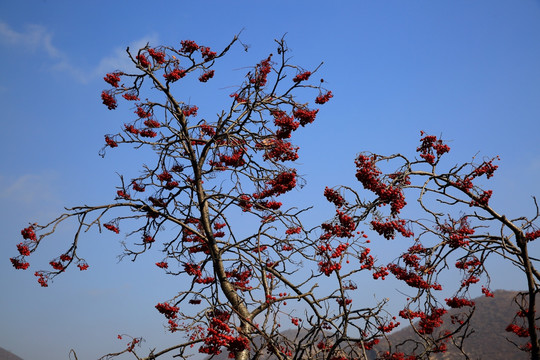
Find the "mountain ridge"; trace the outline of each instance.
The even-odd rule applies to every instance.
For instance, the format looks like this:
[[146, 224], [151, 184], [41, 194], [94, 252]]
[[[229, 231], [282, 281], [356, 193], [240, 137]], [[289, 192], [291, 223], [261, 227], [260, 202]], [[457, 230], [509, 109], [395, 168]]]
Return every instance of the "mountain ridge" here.
[[[500, 360], [525, 360], [529, 358], [528, 353], [519, 350], [509, 340], [522, 344], [528, 339], [521, 339], [506, 331], [506, 327], [513, 321], [514, 317], [519, 309], [514, 300], [519, 291], [495, 290], [493, 299], [483, 296], [472, 299], [475, 303], [475, 310], [471, 320], [471, 327], [475, 331], [465, 339], [463, 346], [465, 353], [473, 360], [481, 359]], [[389, 335], [390, 342], [396, 344], [408, 339], [413, 339], [417, 337], [412, 327], [408, 326]], [[432, 360], [446, 360], [463, 359], [464, 357], [455, 346], [449, 343], [447, 352], [429, 355]], [[444, 323], [451, 323], [451, 316], [463, 313], [463, 309], [448, 309], [448, 313], [443, 316]]]
[[[487, 359], [492, 360], [525, 360], [529, 358], [528, 353], [518, 350], [508, 339], [521, 343], [525, 339], [519, 339], [511, 333], [506, 332], [506, 328], [512, 321], [518, 309], [513, 298], [519, 293], [518, 291], [496, 290], [493, 298], [482, 296], [472, 299], [476, 305], [474, 314], [471, 320], [471, 327], [476, 330], [464, 341], [464, 349], [471, 360]], [[454, 345], [448, 344], [448, 350], [443, 353], [429, 355], [431, 360], [456, 360], [465, 358]], [[410, 325], [388, 335], [391, 344], [397, 344], [406, 339], [417, 337]], [[445, 323], [451, 323], [451, 316], [463, 312], [463, 309], [448, 309], [448, 313], [443, 316]], [[214, 356], [211, 360], [227, 360], [227, 351], [223, 351], [220, 355]], [[368, 357], [373, 360], [376, 356], [374, 352], [370, 350]], [[268, 360], [271, 356], [261, 357]], [[376, 350], [381, 351], [382, 347]]]
[[0, 347], [0, 360], [23, 360], [22, 358], [5, 349], [5, 348]]

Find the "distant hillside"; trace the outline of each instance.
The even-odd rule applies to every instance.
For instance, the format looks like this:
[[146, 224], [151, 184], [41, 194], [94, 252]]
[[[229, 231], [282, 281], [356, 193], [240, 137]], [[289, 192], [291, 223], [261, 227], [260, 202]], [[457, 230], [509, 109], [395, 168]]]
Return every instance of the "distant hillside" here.
[[[472, 318], [471, 327], [476, 331], [464, 341], [464, 347], [465, 351], [472, 360], [482, 359], [497, 360], [525, 360], [529, 358], [525, 352], [520, 351], [512, 344], [506, 338], [523, 343], [523, 339], [519, 339], [512, 334], [505, 331], [506, 327], [511, 323], [514, 316], [518, 310], [517, 305], [512, 301], [517, 292], [499, 290], [494, 292], [494, 298], [481, 297], [474, 299], [476, 305], [476, 309]], [[392, 343], [396, 344], [406, 339], [410, 339], [416, 336], [411, 327], [407, 327], [390, 335], [389, 338]], [[443, 354], [432, 355], [432, 358], [438, 360], [451, 360], [464, 358], [453, 345], [448, 344], [448, 351]], [[450, 316], [459, 313], [458, 309], [452, 309], [443, 318], [446, 322], [450, 322]]]
[[[471, 324], [475, 332], [465, 340], [464, 348], [471, 360], [525, 360], [529, 358], [526, 353], [518, 350], [507, 338], [517, 341], [517, 337], [505, 331], [506, 327], [510, 324], [518, 309], [513, 300], [517, 292], [496, 290], [493, 298], [481, 297], [475, 299], [476, 309]], [[392, 344], [397, 344], [407, 339], [413, 339], [416, 335], [410, 326], [391, 334], [389, 338]], [[435, 354], [430, 357], [434, 360], [450, 360], [465, 359], [453, 345], [448, 344], [448, 351], [442, 354]], [[446, 322], [450, 322], [450, 316], [459, 313], [458, 309], [452, 309], [443, 317]], [[227, 352], [225, 351], [218, 356], [214, 356], [211, 360], [227, 360]], [[294, 330], [285, 332], [290, 338], [294, 338]], [[374, 354], [370, 352], [369, 356], [374, 358]], [[263, 357], [264, 360], [271, 357]]]
[[0, 347], [0, 360], [24, 360], [9, 351], [5, 349]]

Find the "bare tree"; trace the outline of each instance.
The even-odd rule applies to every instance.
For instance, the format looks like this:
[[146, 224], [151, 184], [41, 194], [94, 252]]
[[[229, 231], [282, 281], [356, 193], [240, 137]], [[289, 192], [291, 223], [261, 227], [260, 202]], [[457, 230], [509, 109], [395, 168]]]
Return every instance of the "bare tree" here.
[[[454, 254], [460, 254], [457, 266], [465, 275], [455, 298], [446, 300], [449, 307], [473, 306], [464, 294], [485, 270], [485, 259], [493, 253], [518, 266], [527, 277], [529, 286], [520, 316], [529, 324], [527, 328], [514, 324], [513, 333], [530, 336], [532, 358], [538, 358], [534, 295], [538, 290], [538, 274], [533, 264], [538, 260], [529, 256], [527, 244], [539, 236], [532, 223], [538, 218], [509, 220], [488, 205], [491, 192], [479, 190], [472, 181], [484, 175], [491, 177], [495, 168], [491, 160], [470, 168], [468, 163], [438, 175], [435, 170], [441, 156], [450, 149], [434, 137], [423, 137], [419, 160], [408, 161], [404, 156], [361, 155], [356, 159], [358, 180], [377, 197], [367, 202], [352, 187], [326, 188], [323, 195], [337, 208], [333, 219], [311, 229], [303, 224], [308, 209], [285, 205], [278, 199], [303, 183], [294, 165], [299, 148], [290, 141], [295, 132], [315, 121], [318, 111], [309, 101], [321, 106], [333, 97], [323, 81], [312, 81], [320, 67], [309, 70], [291, 64], [285, 39], [276, 40], [277, 54], [267, 56], [247, 72], [242, 84], [230, 96], [230, 105], [211, 120], [200, 118], [198, 107], [176, 93], [194, 75], [203, 84], [213, 80], [216, 63], [240, 40], [236, 36], [220, 53], [186, 39], [177, 47], [148, 45], [127, 55], [136, 69], [132, 72], [115, 71], [104, 78], [112, 88], [102, 92], [103, 104], [113, 111], [121, 98], [132, 105], [136, 115], [118, 134], [106, 135], [102, 154], [121, 145], [132, 145], [136, 151], [151, 150], [153, 162], [144, 166], [138, 177], [121, 178], [114, 201], [100, 206], [75, 206], [45, 225], [33, 224], [22, 230], [23, 241], [18, 245], [19, 255], [10, 260], [16, 269], [28, 269], [27, 257], [66, 220], [75, 219], [78, 227], [68, 248], [50, 263], [52, 270], [34, 272], [43, 287], [74, 264], [84, 271], [90, 266], [78, 251], [79, 242], [91, 228], [125, 234], [123, 256], [136, 260], [151, 248], [159, 247], [163, 255], [155, 264], [169, 274], [185, 280], [168, 301], [159, 302], [155, 308], [166, 317], [169, 331], [185, 333], [185, 341], [169, 348], [141, 355], [140, 338], [132, 338], [124, 350], [103, 356], [106, 360], [128, 352], [138, 359], [154, 359], [168, 353], [185, 359], [194, 345], [201, 354], [217, 355], [224, 351], [237, 360], [270, 357], [278, 359], [365, 359], [377, 345], [380, 359], [421, 359], [444, 350], [450, 339], [459, 349], [470, 331], [467, 325], [471, 313], [439, 332], [443, 310], [433, 292], [441, 288], [436, 279]], [[419, 292], [399, 315], [414, 324], [420, 339], [404, 354], [405, 344], [392, 344], [386, 336], [400, 323], [385, 310], [385, 300], [365, 308], [352, 299], [359, 280], [366, 271], [375, 279], [383, 279], [391, 273]], [[387, 240], [397, 235], [415, 239], [408, 251], [394, 263], [380, 267], [370, 252], [368, 234], [358, 229], [372, 215], [371, 228]], [[405, 191], [416, 191], [421, 206], [429, 220], [404, 220], [399, 215], [405, 204]], [[401, 161], [397, 171], [385, 175], [375, 166], [381, 161]], [[498, 235], [488, 233], [487, 223], [501, 226]], [[428, 246], [419, 240], [429, 236], [440, 241]], [[382, 216], [379, 206], [390, 205], [390, 216]], [[458, 218], [446, 216], [458, 209], [464, 212]], [[301, 304], [300, 310], [292, 310], [291, 303]]]
[[[124, 255], [134, 260], [159, 243], [164, 257], [155, 264], [170, 274], [189, 280], [170, 300], [156, 304], [156, 309], [166, 317], [170, 331], [184, 331], [187, 337], [186, 343], [146, 355], [147, 360], [174, 351], [183, 357], [190, 346], [197, 345], [199, 352], [214, 355], [226, 350], [235, 359], [257, 358], [268, 352], [279, 359], [321, 356], [331, 359], [346, 341], [365, 345], [358, 347], [363, 356], [385, 321], [380, 304], [366, 309], [353, 309], [348, 293], [356, 287], [349, 278], [360, 269], [341, 272], [341, 262], [345, 256], [357, 257], [366, 264], [371, 260], [365, 255], [364, 238], [355, 236], [356, 223], [340, 212], [336, 222], [323, 225], [323, 236], [314, 236], [318, 229], [305, 229], [300, 218], [307, 209], [284, 206], [277, 198], [297, 187], [301, 179], [292, 164], [298, 157], [298, 147], [289, 141], [295, 131], [312, 123], [319, 112], [297, 99], [300, 95], [321, 105], [332, 99], [332, 93], [323, 88], [324, 81], [311, 82], [319, 67], [309, 71], [289, 63], [289, 51], [284, 40], [277, 40], [277, 55], [270, 54], [248, 72], [241, 86], [231, 96], [231, 104], [211, 121], [197, 117], [198, 107], [176, 98], [174, 91], [188, 76], [197, 76], [201, 83], [209, 82], [215, 74], [214, 65], [238, 40], [237, 36], [219, 53], [188, 40], [181, 42], [180, 48], [146, 46], [133, 53], [128, 47], [127, 54], [137, 70], [131, 73], [117, 71], [106, 75], [105, 81], [113, 87], [102, 93], [103, 103], [111, 110], [117, 107], [119, 97], [134, 104], [136, 118], [126, 123], [120, 133], [105, 136], [106, 145], [103, 151], [130, 144], [137, 150], [148, 148], [155, 153], [155, 163], [144, 167], [139, 177], [126, 179], [121, 175], [115, 201], [101, 206], [76, 206], [46, 225], [32, 224], [21, 232], [25, 241], [17, 246], [21, 255], [10, 260], [17, 269], [28, 268], [26, 258], [66, 220], [76, 218], [78, 225], [72, 243], [61, 255], [50, 262], [53, 270], [35, 272], [42, 287], [73, 264], [85, 271], [89, 266], [77, 249], [83, 234], [95, 227], [125, 234]], [[317, 278], [334, 275], [337, 285], [332, 289], [318, 289]], [[123, 352], [107, 354], [106, 359], [129, 351], [140, 358], [135, 349], [141, 338], [134, 338]], [[280, 322], [291, 323], [298, 330], [293, 338], [282, 334]], [[303, 303], [304, 312], [293, 315], [286, 304], [293, 301]], [[149, 89], [152, 96], [145, 100], [140, 99]], [[241, 224], [234, 220], [240, 213], [243, 219]], [[176, 231], [165, 230], [167, 224]]]
[[[526, 279], [527, 291], [520, 294], [516, 300], [520, 306], [515, 321], [505, 329], [519, 337], [530, 339], [527, 344], [517, 344], [522, 350], [530, 352], [532, 359], [539, 359], [538, 328], [536, 324], [536, 295], [539, 291], [540, 276], [537, 269], [539, 258], [530, 255], [529, 244], [540, 236], [537, 223], [539, 213], [536, 198], [533, 199], [536, 210], [532, 218], [522, 217], [512, 219], [490, 205], [491, 191], [481, 187], [482, 178], [491, 179], [498, 166], [494, 164], [498, 157], [484, 160], [478, 163], [476, 159], [453, 166], [445, 166], [441, 159], [451, 148], [437, 137], [422, 133], [421, 144], [416, 150], [419, 154], [418, 158], [411, 159], [401, 154], [386, 156], [362, 152], [356, 159], [357, 172], [356, 177], [363, 187], [376, 195], [368, 202], [355, 190], [343, 187], [338, 189], [354, 198], [346, 212], [357, 220], [366, 220], [369, 216], [372, 229], [388, 240], [398, 236], [412, 239], [413, 243], [396, 261], [381, 269], [383, 275], [392, 275], [419, 291], [408, 299], [409, 303], [400, 313], [401, 318], [408, 319], [421, 340], [421, 344], [411, 339], [406, 345], [415, 348], [415, 354], [428, 354], [446, 349], [443, 338], [461, 347], [463, 340], [472, 330], [468, 328], [468, 320], [472, 314], [471, 310], [460, 319], [452, 319], [463, 328], [459, 336], [435, 332], [442, 324], [442, 316], [448, 311], [442, 306], [438, 305], [436, 292], [442, 288], [437, 279], [442, 272], [447, 270], [460, 271], [462, 275], [461, 283], [457, 285], [455, 296], [444, 300], [447, 306], [454, 308], [474, 309], [474, 305], [469, 296], [469, 288], [485, 277], [487, 285], [481, 289], [485, 296], [493, 296], [489, 289], [489, 273], [486, 264], [487, 259], [497, 257], [517, 267]], [[406, 204], [406, 197], [417, 200], [422, 217], [404, 218], [401, 213]], [[391, 208], [387, 214], [382, 211], [384, 206]], [[391, 171], [381, 171], [380, 165]], [[427, 339], [434, 334], [438, 335], [433, 339]]]

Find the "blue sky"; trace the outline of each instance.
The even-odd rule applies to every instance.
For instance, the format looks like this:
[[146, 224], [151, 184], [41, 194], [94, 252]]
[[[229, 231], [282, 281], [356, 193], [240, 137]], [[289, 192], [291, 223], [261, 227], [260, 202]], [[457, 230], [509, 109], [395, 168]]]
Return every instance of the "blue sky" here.
[[[295, 62], [309, 69], [324, 61], [321, 73], [335, 97], [321, 110], [315, 124], [298, 136], [296, 143], [301, 147], [299, 169], [309, 183], [304, 190], [293, 196], [301, 203], [323, 205], [312, 217], [323, 220], [333, 213], [321, 196], [324, 187], [345, 184], [355, 185], [353, 159], [359, 151], [414, 153], [421, 129], [449, 140], [453, 162], [468, 161], [474, 155], [501, 156], [500, 168], [489, 186], [494, 190], [493, 203], [511, 216], [530, 215], [533, 209], [531, 195], [539, 196], [540, 160], [540, 0], [416, 1], [272, 1], [184, 2], [176, 1], [5, 1], [0, 3], [0, 100], [2, 111], [0, 193], [1, 208], [0, 277], [0, 345], [27, 360], [67, 359], [70, 347], [76, 349], [80, 359], [92, 359], [122, 347], [115, 335], [125, 333], [146, 337], [145, 348], [175, 344], [175, 335], [165, 333], [163, 317], [153, 308], [156, 303], [172, 297], [178, 286], [174, 278], [168, 278], [149, 260], [116, 263], [121, 249], [117, 237], [94, 233], [87, 236], [83, 249], [92, 267], [86, 272], [69, 271], [46, 289], [40, 288], [31, 273], [46, 265], [70, 239], [70, 227], [65, 227], [34, 257], [30, 271], [14, 271], [8, 258], [15, 255], [21, 229], [31, 222], [45, 222], [61, 212], [64, 206], [111, 201], [118, 181], [117, 172], [136, 173], [137, 153], [124, 149], [112, 151], [103, 159], [98, 156], [104, 134], [117, 132], [130, 114], [129, 110], [109, 111], [101, 104], [100, 93], [106, 86], [102, 79], [105, 73], [128, 66], [123, 51], [126, 46], [157, 45], [178, 45], [181, 39], [191, 39], [218, 49], [244, 28], [240, 39], [251, 47], [246, 54], [240, 46], [233, 49], [222, 64], [223, 73], [215, 84], [239, 85], [247, 67], [253, 65], [275, 50], [273, 40], [285, 34]], [[228, 99], [229, 89], [215, 85], [203, 93], [184, 88], [184, 95], [210, 114], [219, 112], [219, 105]], [[523, 286], [511, 270], [494, 262], [493, 289], [519, 289]], [[393, 289], [383, 289], [384, 283], [370, 284], [367, 293], [392, 294]], [[382, 242], [376, 245], [383, 256], [390, 256], [393, 244]]]

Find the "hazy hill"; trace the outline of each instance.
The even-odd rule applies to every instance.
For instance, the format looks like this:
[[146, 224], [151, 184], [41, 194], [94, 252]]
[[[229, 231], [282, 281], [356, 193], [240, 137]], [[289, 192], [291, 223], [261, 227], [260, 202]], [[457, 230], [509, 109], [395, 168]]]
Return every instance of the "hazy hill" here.
[[[518, 350], [507, 339], [517, 340], [516, 336], [505, 331], [506, 327], [510, 324], [517, 310], [517, 305], [512, 301], [517, 292], [499, 290], [494, 292], [494, 298], [479, 297], [475, 299], [476, 309], [472, 321], [472, 327], [476, 330], [466, 341], [464, 347], [471, 360], [483, 359], [496, 360], [528, 360], [527, 354]], [[390, 335], [390, 340], [394, 345], [406, 339], [410, 339], [416, 336], [409, 326]], [[465, 358], [450, 344], [446, 353], [432, 356], [433, 360], [455, 360]], [[14, 354], [0, 347], [0, 360], [24, 360]], [[457, 313], [457, 309], [452, 309], [444, 316], [445, 322], [449, 321], [450, 316]], [[218, 356], [212, 357], [216, 360], [227, 359], [227, 352], [225, 351]], [[291, 330], [285, 334], [294, 339], [295, 331]]]
[[[476, 309], [471, 323], [472, 327], [475, 331], [471, 336], [467, 338], [464, 344], [465, 351], [472, 360], [480, 359], [501, 360], [525, 360], [529, 358], [526, 353], [520, 351], [512, 344], [506, 338], [519, 342], [521, 344], [526, 342], [514, 335], [505, 331], [506, 327], [511, 323], [514, 316], [519, 309], [513, 300], [517, 292], [499, 290], [494, 292], [494, 298], [481, 297], [474, 299], [476, 305]], [[389, 337], [392, 343], [396, 344], [406, 339], [410, 339], [416, 336], [411, 327], [407, 327], [393, 334]], [[439, 360], [451, 360], [464, 358], [454, 346], [449, 343], [448, 351], [443, 354], [432, 355], [432, 358]], [[445, 322], [449, 322], [450, 316], [459, 312], [458, 309], [452, 309], [443, 317]]]
[[[517, 305], [512, 301], [517, 292], [498, 290], [494, 293], [494, 298], [481, 297], [474, 299], [476, 305], [476, 309], [472, 321], [472, 327], [476, 331], [467, 339], [464, 347], [471, 360], [476, 360], [481, 359], [488, 360], [528, 360], [527, 354], [516, 349], [516, 347], [505, 339], [509, 338], [516, 341], [517, 337], [505, 331], [506, 327], [510, 324], [517, 311]], [[406, 339], [410, 339], [416, 336], [412, 328], [408, 327], [394, 333], [389, 336], [391, 342], [395, 344], [399, 343]], [[464, 359], [463, 355], [460, 354], [456, 348], [449, 344], [447, 353], [434, 355], [431, 358], [435, 360], [451, 360]], [[445, 322], [449, 321], [450, 316], [460, 312], [456, 309], [451, 309], [444, 317]], [[223, 360], [227, 359], [227, 352], [225, 351], [219, 355], [212, 358], [214, 360]], [[292, 330], [289, 336], [293, 337], [294, 332]]]
[[5, 349], [0, 347], [0, 360], [24, 360], [9, 351]]

